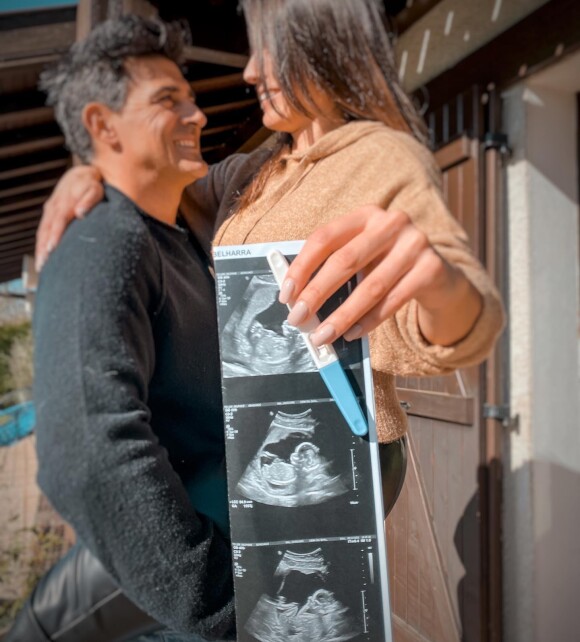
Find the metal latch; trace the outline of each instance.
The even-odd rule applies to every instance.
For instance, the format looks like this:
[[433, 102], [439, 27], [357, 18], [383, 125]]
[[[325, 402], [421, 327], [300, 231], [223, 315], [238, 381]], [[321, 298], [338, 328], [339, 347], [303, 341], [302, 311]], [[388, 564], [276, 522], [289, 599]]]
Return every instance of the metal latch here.
[[487, 403], [483, 405], [483, 418], [500, 421], [504, 427], [508, 427], [512, 425], [512, 419], [509, 405], [501, 405], [487, 404]]

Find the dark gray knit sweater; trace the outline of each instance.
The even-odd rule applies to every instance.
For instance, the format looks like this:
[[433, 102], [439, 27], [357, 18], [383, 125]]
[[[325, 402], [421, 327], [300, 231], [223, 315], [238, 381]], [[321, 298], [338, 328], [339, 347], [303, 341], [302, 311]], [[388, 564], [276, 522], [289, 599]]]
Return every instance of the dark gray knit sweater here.
[[223, 524], [226, 509], [223, 424], [213, 279], [208, 269], [208, 257], [189, 233], [150, 218], [117, 190], [107, 187], [105, 200], [85, 219], [73, 223], [43, 270], [35, 307], [35, 388], [39, 483], [57, 510], [72, 524], [78, 535], [135, 602], [162, 623], [178, 630], [196, 632], [207, 637], [231, 637], [235, 631], [230, 544], [213, 522]]

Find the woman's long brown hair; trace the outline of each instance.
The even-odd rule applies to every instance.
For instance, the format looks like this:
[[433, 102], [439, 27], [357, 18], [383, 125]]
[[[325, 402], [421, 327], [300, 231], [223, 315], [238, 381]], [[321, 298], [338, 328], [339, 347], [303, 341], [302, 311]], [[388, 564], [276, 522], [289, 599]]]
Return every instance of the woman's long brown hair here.
[[[256, 57], [260, 75], [264, 77], [264, 51], [270, 55], [278, 84], [286, 99], [294, 109], [310, 117], [316, 116], [318, 110], [310, 89], [315, 86], [329, 97], [344, 121], [361, 120], [379, 121], [394, 129], [410, 133], [423, 143], [427, 142], [427, 131], [423, 121], [400, 84], [395, 68], [393, 52], [385, 26], [386, 20], [381, 0], [241, 0], [246, 22], [251, 50]], [[272, 155], [240, 198], [237, 209], [243, 209], [261, 194], [267, 181], [280, 167], [278, 160], [281, 154], [291, 143], [289, 135], [281, 134], [272, 148]]]

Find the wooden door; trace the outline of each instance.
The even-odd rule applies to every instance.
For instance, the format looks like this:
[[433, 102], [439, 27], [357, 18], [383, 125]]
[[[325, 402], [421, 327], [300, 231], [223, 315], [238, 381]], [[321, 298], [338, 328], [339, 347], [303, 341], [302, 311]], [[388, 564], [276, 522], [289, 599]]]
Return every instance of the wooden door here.
[[[397, 384], [399, 397], [409, 414], [408, 461], [406, 481], [400, 497], [387, 522], [388, 554], [395, 642], [451, 642], [483, 640], [482, 613], [486, 599], [481, 588], [481, 572], [483, 560], [479, 477], [484, 449], [481, 394], [482, 374], [480, 368], [468, 368], [450, 376], [429, 378], [399, 378]], [[483, 248], [479, 172], [479, 142], [463, 135], [438, 150], [436, 157], [443, 173], [445, 195], [451, 211], [467, 230], [475, 253], [481, 257]]]

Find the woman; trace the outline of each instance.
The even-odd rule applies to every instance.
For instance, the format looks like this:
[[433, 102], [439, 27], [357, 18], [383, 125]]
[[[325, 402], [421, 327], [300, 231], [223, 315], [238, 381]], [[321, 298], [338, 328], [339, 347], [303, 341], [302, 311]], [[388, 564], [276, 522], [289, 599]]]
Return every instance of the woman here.
[[[394, 376], [440, 374], [481, 361], [490, 350], [502, 326], [501, 302], [484, 270], [468, 250], [464, 233], [448, 212], [439, 191], [439, 176], [432, 157], [424, 147], [424, 127], [398, 83], [379, 2], [368, 0], [242, 0], [253, 54], [243, 75], [257, 89], [265, 126], [279, 133], [272, 148], [245, 157], [235, 156], [214, 168], [205, 184], [191, 187], [182, 209], [200, 235], [199, 212], [204, 212], [208, 221], [218, 212], [216, 245], [310, 238], [290, 270], [280, 298], [295, 303], [289, 321], [298, 325], [315, 313], [327, 296], [361, 268], [367, 277], [342, 306], [326, 320], [313, 339], [322, 344], [344, 335], [351, 340], [369, 331], [379, 437], [402, 462], [407, 421], [395, 395]], [[40, 256], [53, 243], [69, 217], [72, 183], [83, 196], [79, 206], [85, 209], [101, 197], [95, 175], [86, 169], [75, 169], [62, 184], [47, 211], [65, 216], [44, 219], [40, 233]], [[307, 286], [308, 278], [325, 263]]]

